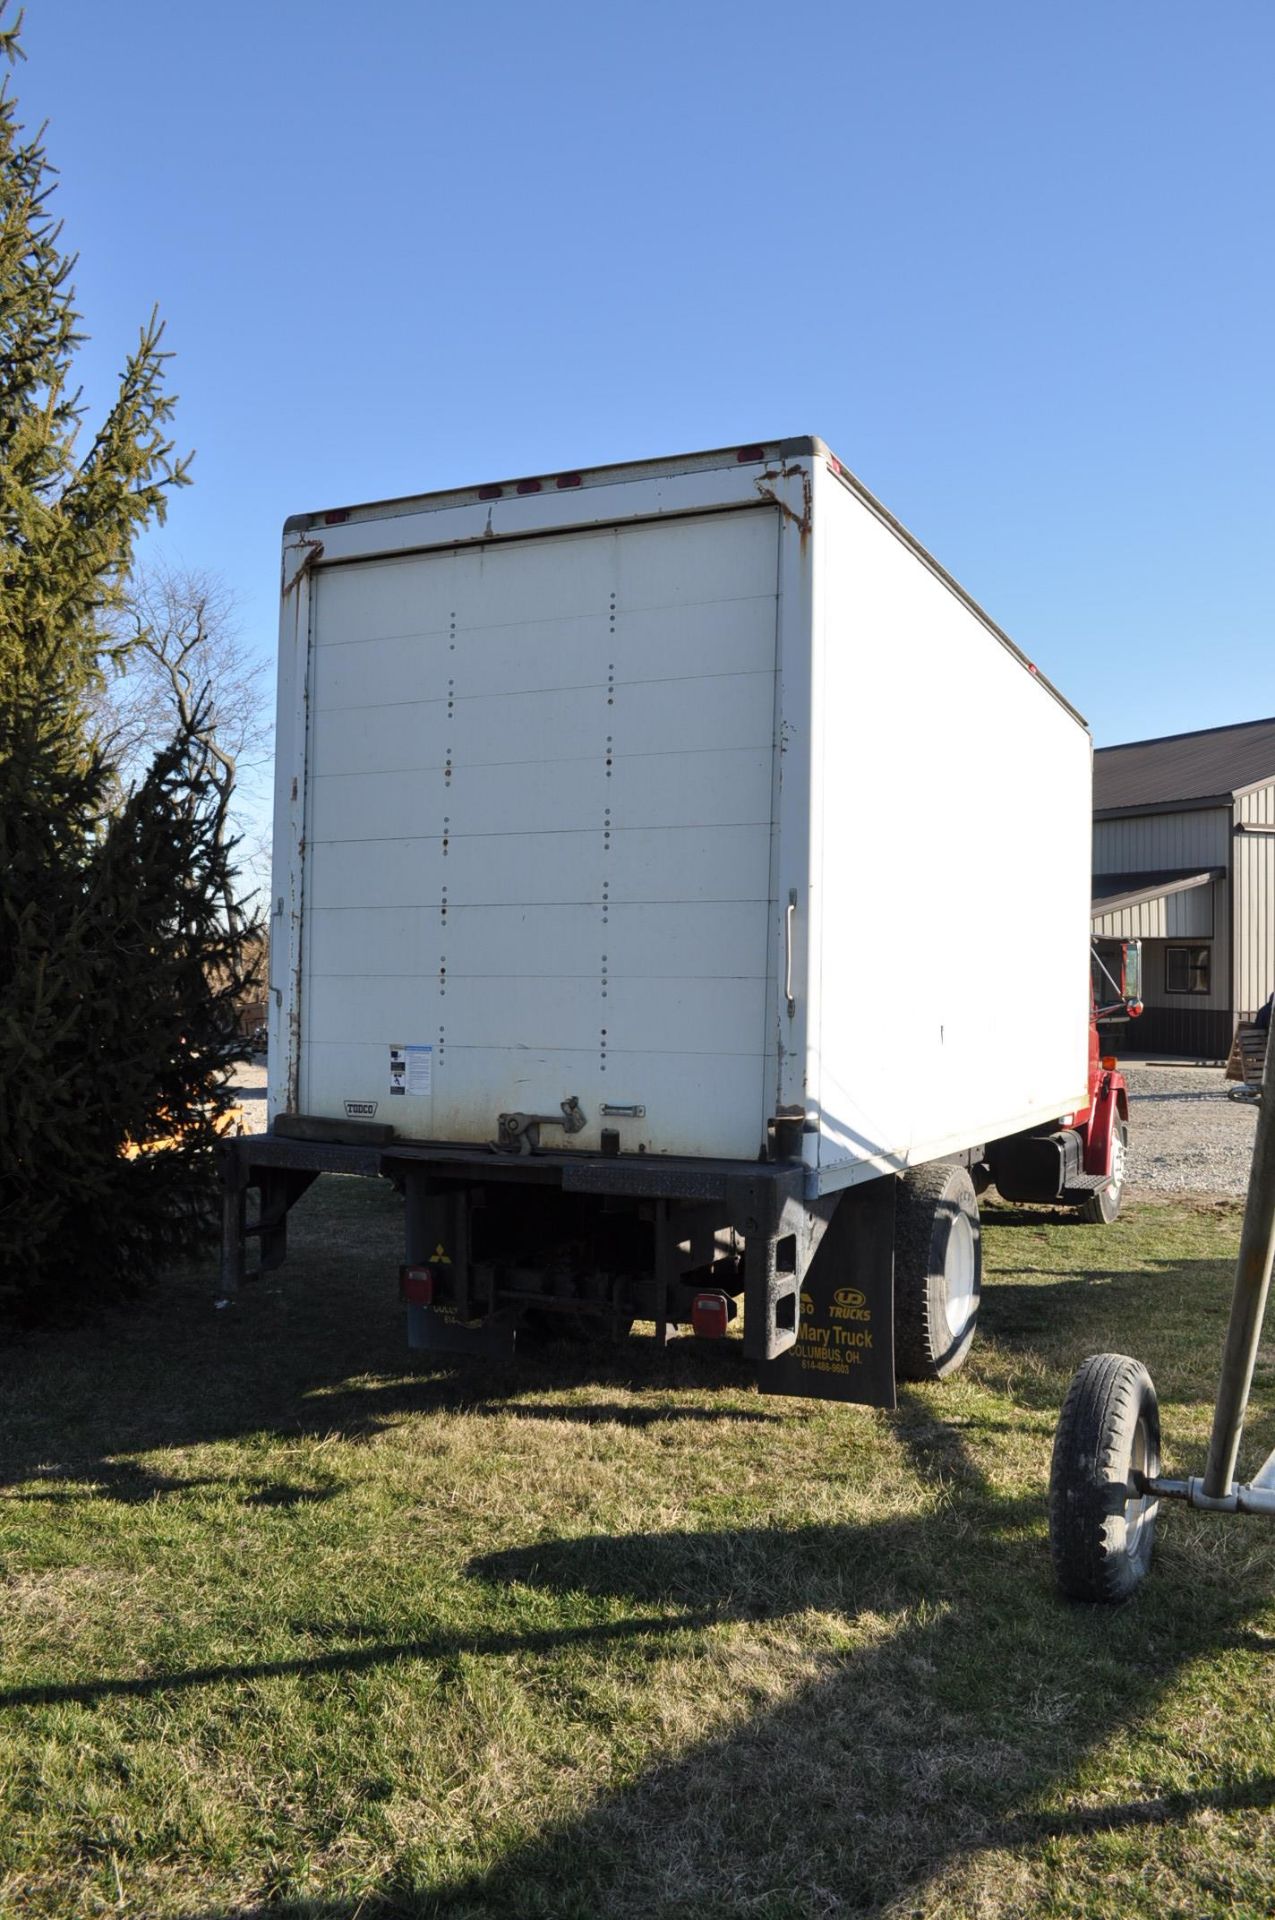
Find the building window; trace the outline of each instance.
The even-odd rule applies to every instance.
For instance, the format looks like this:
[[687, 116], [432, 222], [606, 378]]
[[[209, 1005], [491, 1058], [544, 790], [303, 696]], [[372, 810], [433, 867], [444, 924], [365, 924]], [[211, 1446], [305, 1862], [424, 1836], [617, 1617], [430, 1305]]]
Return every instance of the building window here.
[[1165, 951], [1165, 990], [1170, 993], [1207, 994], [1210, 990], [1210, 948], [1206, 946], [1168, 946]]

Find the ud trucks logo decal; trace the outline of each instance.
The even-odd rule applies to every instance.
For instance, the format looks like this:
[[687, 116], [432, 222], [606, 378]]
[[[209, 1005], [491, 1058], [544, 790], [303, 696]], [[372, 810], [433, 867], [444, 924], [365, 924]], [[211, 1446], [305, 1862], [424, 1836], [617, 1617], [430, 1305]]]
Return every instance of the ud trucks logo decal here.
[[834, 1321], [870, 1322], [872, 1316], [867, 1308], [865, 1294], [858, 1289], [850, 1287], [836, 1288], [829, 1310], [830, 1319]]
[[344, 1104], [345, 1114], [352, 1119], [370, 1119], [375, 1116], [378, 1103], [374, 1101], [362, 1100], [346, 1100]]

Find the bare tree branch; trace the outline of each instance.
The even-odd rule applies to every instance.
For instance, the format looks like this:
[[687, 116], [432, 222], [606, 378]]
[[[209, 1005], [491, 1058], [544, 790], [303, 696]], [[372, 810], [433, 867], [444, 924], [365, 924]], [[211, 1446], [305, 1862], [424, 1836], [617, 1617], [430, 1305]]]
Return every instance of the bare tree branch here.
[[[156, 565], [135, 572], [124, 604], [114, 619], [111, 655], [116, 670], [90, 697], [93, 731], [116, 767], [120, 799], [139, 783], [156, 752], [181, 728], [200, 743], [216, 793], [217, 838], [222, 845], [237, 836], [236, 795], [241, 776], [264, 768], [269, 763], [272, 732], [265, 663], [252, 657], [240, 639], [234, 595], [223, 581], [207, 572]], [[228, 893], [224, 903], [229, 922], [235, 926], [242, 918], [240, 903]]]

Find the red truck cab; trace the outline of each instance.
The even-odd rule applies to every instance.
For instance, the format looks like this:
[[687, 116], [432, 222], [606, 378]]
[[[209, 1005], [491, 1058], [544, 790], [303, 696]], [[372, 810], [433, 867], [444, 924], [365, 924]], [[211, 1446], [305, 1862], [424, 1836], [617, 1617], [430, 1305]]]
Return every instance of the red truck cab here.
[[1129, 1119], [1128, 1091], [1114, 1056], [1103, 1053], [1100, 1026], [1141, 1015], [1139, 941], [1095, 941], [1091, 963], [1088, 1085], [1086, 1103], [1074, 1112], [1060, 1116], [1052, 1126], [987, 1144], [984, 1179], [1011, 1202], [1057, 1203], [1074, 1209], [1081, 1219], [1107, 1225], [1118, 1216], [1123, 1195]]

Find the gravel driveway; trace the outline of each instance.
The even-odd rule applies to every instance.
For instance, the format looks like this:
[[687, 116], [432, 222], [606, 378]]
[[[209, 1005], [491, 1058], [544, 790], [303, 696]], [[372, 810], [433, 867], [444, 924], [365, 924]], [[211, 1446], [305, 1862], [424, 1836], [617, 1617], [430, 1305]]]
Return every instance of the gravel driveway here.
[[1243, 1198], [1246, 1191], [1255, 1128], [1256, 1104], [1229, 1098], [1229, 1090], [1239, 1083], [1225, 1081], [1221, 1067], [1155, 1066], [1121, 1062], [1130, 1093], [1129, 1192], [1151, 1194], [1195, 1193]]
[[[1257, 1109], [1253, 1104], [1232, 1100], [1221, 1069], [1186, 1066], [1155, 1066], [1121, 1063], [1129, 1086], [1131, 1114], [1128, 1181], [1130, 1192], [1149, 1194], [1195, 1193], [1243, 1198], [1246, 1190]], [[237, 1082], [247, 1132], [264, 1131], [266, 1123], [266, 1064], [263, 1058], [240, 1070]]]
[[235, 1091], [243, 1111], [243, 1130], [248, 1133], [266, 1132], [267, 1123], [267, 1064], [264, 1056], [257, 1056], [248, 1064], [239, 1066], [234, 1078]]

